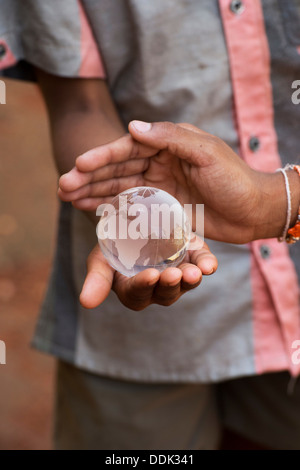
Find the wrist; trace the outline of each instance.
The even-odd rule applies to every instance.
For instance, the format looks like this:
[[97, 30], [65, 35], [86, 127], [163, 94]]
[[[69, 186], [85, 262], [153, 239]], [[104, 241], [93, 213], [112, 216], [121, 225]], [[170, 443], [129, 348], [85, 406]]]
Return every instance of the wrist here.
[[[294, 211], [293, 213], [292, 210], [289, 227], [286, 234], [284, 234], [284, 240], [289, 244], [293, 244], [300, 240], [300, 188], [300, 180], [298, 177], [298, 183], [294, 183], [292, 187], [296, 188], [296, 193], [295, 197], [298, 210], [297, 214], [295, 219]], [[300, 165], [289, 165], [285, 168], [288, 169], [293, 170], [293, 173], [298, 175], [300, 177]]]
[[[272, 174], [261, 174], [259, 180], [259, 195], [257, 203], [258, 208], [253, 239], [276, 238], [281, 238], [285, 230], [288, 218], [288, 198], [287, 189], [284, 176], [280, 171]], [[285, 172], [288, 179], [290, 195], [290, 219], [289, 228], [294, 226], [297, 220], [300, 201], [300, 178], [296, 171], [290, 169]]]
[[287, 174], [289, 181], [291, 197], [291, 220], [289, 226], [289, 228], [293, 227], [296, 223], [298, 218], [298, 214], [300, 203], [300, 178], [298, 174], [295, 170], [291, 169], [287, 170]]

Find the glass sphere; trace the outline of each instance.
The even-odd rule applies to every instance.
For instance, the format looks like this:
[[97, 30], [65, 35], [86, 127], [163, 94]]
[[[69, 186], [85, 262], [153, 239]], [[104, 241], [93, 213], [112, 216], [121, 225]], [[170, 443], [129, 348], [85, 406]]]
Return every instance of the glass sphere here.
[[98, 207], [97, 215], [101, 215], [97, 228], [98, 241], [102, 252], [112, 267], [126, 276], [130, 277], [148, 268], [153, 268], [162, 271], [168, 267], [179, 265], [185, 256], [191, 235], [191, 229], [189, 220], [181, 204], [170, 194], [160, 189], [149, 187], [135, 187], [121, 193], [114, 198], [110, 204], [104, 204]]

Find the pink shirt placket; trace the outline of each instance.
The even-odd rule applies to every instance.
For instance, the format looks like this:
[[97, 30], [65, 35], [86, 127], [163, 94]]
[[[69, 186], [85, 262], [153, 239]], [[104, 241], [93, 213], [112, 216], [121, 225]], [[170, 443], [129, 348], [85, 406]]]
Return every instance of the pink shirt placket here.
[[100, 53], [92, 32], [91, 27], [87, 19], [85, 11], [80, 0], [77, 0], [78, 2], [81, 30], [81, 63], [79, 72], [79, 76], [83, 78], [98, 78], [105, 79], [106, 75], [104, 67]]
[[[274, 125], [274, 118], [269, 47], [265, 29], [261, 0], [244, 0], [240, 3], [229, 0], [219, 0], [230, 63], [237, 131], [240, 139], [240, 156], [254, 169], [265, 172], [273, 172], [281, 166], [277, 143], [277, 137]], [[295, 339], [300, 339], [299, 316], [299, 289], [297, 276], [294, 265], [289, 256], [287, 246], [274, 239], [260, 241], [255, 241], [250, 244], [251, 254], [251, 281], [253, 296], [253, 324], [255, 368], [258, 373], [288, 368], [293, 376], [300, 373], [300, 366], [292, 363], [292, 344]], [[265, 260], [261, 251], [263, 246], [267, 246], [270, 255]], [[254, 149], [252, 144], [255, 138], [259, 146]]]
[[0, 38], [0, 46], [3, 51], [0, 58], [0, 70], [10, 67], [16, 64], [17, 61], [9, 46], [7, 42], [4, 38]]

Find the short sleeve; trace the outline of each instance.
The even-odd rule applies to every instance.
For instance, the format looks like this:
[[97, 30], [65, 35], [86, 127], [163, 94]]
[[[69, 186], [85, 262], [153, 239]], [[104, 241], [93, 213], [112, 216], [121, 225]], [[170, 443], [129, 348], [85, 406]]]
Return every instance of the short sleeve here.
[[20, 37], [18, 31], [17, 6], [15, 0], [2, 0], [1, 3], [0, 28], [0, 70], [6, 69], [6, 68], [14, 66], [17, 62], [17, 58], [21, 48], [20, 45]]
[[[3, 0], [11, 5], [7, 10], [10, 15], [13, 10], [13, 28], [9, 38], [6, 34], [5, 42], [7, 49], [11, 54], [9, 64], [1, 67], [11, 66], [18, 61], [23, 60], [46, 71], [55, 75], [67, 77], [100, 78], [105, 78], [105, 72], [99, 50], [83, 7], [80, 0], [52, 0], [48, 2], [44, 0]], [[0, 35], [0, 53], [1, 51], [1, 33]]]

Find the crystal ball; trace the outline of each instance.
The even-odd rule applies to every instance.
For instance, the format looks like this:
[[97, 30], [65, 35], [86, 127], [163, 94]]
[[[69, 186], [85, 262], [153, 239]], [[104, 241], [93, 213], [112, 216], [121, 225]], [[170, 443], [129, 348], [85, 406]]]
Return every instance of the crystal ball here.
[[126, 190], [115, 197], [110, 204], [103, 204], [97, 208], [97, 214], [101, 216], [97, 227], [97, 233], [99, 244], [103, 254], [113, 268], [128, 277], [133, 276], [145, 269], [152, 268], [162, 271], [168, 267], [173, 267], [179, 265], [185, 257], [191, 234], [191, 228], [188, 216], [179, 201], [165, 191], [150, 187], [136, 187]]

